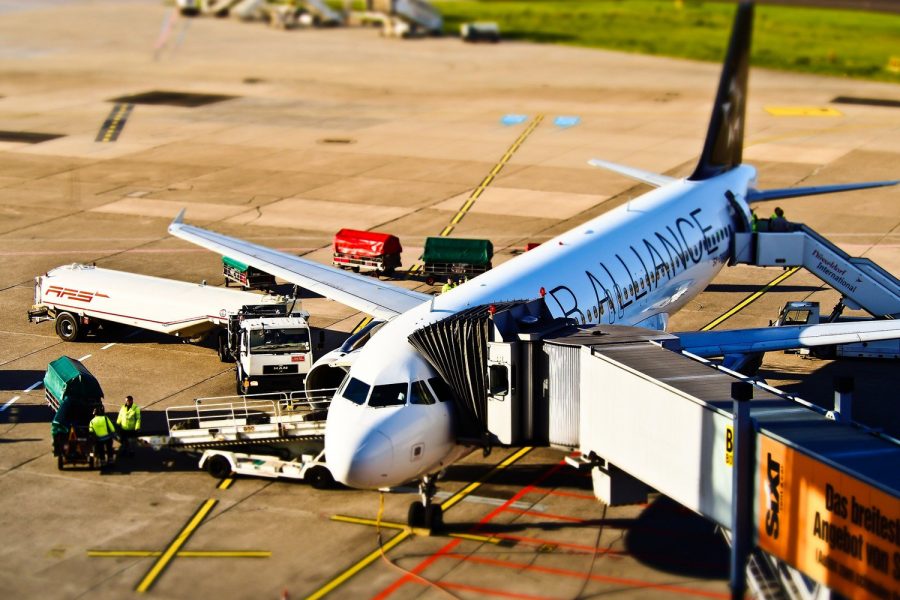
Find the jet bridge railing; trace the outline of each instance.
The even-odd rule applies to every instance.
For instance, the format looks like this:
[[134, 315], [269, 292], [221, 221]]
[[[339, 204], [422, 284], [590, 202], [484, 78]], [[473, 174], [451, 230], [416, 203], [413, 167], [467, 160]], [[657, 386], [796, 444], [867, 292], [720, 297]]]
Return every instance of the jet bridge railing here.
[[[823, 236], [804, 224], [792, 223], [790, 231], [780, 232], [761, 231], [752, 233], [735, 233], [735, 262], [760, 266], [803, 267], [843, 295], [845, 304], [852, 308], [862, 308], [877, 317], [900, 317], [900, 281], [886, 270], [868, 258], [851, 256]], [[766, 220], [760, 220], [759, 224], [766, 224]]]

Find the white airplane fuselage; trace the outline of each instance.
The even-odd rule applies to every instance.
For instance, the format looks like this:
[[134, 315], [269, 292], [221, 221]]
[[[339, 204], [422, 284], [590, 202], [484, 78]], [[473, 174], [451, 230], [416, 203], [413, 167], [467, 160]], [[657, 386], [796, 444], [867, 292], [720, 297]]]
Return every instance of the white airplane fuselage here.
[[[337, 480], [351, 487], [373, 489], [398, 485], [441, 470], [472, 449], [457, 444], [453, 428], [453, 403], [444, 398], [434, 404], [413, 404], [407, 400], [403, 405], [375, 407], [346, 399], [343, 393], [353, 378], [358, 390], [394, 384], [420, 382], [437, 376], [436, 372], [406, 339], [414, 331], [468, 307], [506, 301], [533, 299], [545, 291], [547, 305], [554, 316], [573, 318], [580, 323], [611, 323], [665, 329], [669, 317], [702, 291], [728, 261], [736, 222], [750, 216], [743, 198], [757, 175], [752, 167], [742, 166], [705, 181], [679, 180], [659, 188], [583, 224], [399, 316], [384, 325], [358, 353], [329, 410], [325, 439], [328, 467]], [[727, 191], [738, 200], [729, 202]], [[736, 209], [745, 213], [736, 217]]]

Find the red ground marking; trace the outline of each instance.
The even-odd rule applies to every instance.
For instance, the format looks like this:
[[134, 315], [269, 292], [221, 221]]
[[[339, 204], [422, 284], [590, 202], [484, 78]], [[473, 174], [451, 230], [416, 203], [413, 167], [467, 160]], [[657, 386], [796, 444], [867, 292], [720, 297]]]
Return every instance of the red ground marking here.
[[604, 549], [585, 545], [563, 542], [531, 537], [519, 536], [510, 534], [490, 533], [490, 536], [502, 539], [506, 539], [520, 543], [541, 546], [551, 545], [562, 548], [567, 548], [591, 554], [613, 555], [613, 556], [630, 554], [628, 552], [609, 549]]
[[535, 488], [535, 491], [543, 494], [559, 496], [582, 499], [596, 502], [600, 502], [594, 495], [590, 494], [557, 490], [546, 488]]
[[511, 512], [517, 514], [539, 517], [575, 523], [585, 523], [584, 519], [549, 513], [539, 511], [535, 511], [511, 508], [507, 508], [505, 512]]
[[660, 584], [634, 579], [592, 574], [569, 570], [501, 560], [479, 556], [448, 553], [440, 557], [519, 570], [526, 570], [549, 574], [621, 585], [635, 588], [652, 589], [681, 594], [687, 594], [713, 598], [731, 598], [730, 594], [690, 588], [669, 584]]
[[[476, 532], [482, 527], [504, 511], [508, 506], [522, 498], [539, 484], [554, 474], [566, 464], [564, 459], [549, 469], [530, 484], [523, 488], [503, 504], [492, 511], [487, 515], [474, 527], [469, 531]], [[432, 555], [422, 561], [409, 572], [413, 574], [419, 574], [433, 564], [440, 557], [447, 554], [463, 541], [460, 539], [454, 539]], [[375, 600], [382, 600], [388, 597], [405, 584], [411, 582], [416, 581], [412, 575], [408, 574], [396, 580], [372, 599]]]
[[554, 597], [523, 594], [473, 586], [463, 584], [442, 582], [439, 584], [442, 588], [473, 592], [483, 596], [494, 596], [527, 600], [556, 600]]

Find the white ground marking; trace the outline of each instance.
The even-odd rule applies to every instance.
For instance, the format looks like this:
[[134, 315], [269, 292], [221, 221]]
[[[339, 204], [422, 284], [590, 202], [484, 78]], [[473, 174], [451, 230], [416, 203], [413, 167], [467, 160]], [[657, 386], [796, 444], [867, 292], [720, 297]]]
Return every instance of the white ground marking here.
[[20, 397], [21, 396], [15, 396], [1, 407], [0, 408], [0, 412], [4, 411], [10, 406], [17, 401]]

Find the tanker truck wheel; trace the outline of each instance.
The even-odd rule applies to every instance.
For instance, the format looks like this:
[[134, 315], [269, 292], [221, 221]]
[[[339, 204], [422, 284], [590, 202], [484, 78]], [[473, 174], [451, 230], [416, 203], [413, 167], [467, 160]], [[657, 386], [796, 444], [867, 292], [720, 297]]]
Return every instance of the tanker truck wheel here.
[[67, 312], [57, 314], [55, 327], [57, 335], [64, 341], [71, 342], [76, 341], [80, 338], [82, 333], [78, 318], [72, 314]]

